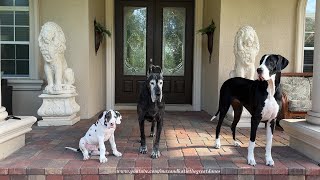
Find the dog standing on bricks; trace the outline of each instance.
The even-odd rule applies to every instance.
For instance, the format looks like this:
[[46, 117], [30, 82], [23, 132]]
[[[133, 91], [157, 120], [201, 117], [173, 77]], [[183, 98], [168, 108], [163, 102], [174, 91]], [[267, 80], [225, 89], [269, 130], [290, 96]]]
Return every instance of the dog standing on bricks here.
[[288, 66], [289, 61], [280, 55], [269, 54], [271, 55], [264, 55], [260, 61], [260, 65], [257, 69], [258, 80], [253, 80], [237, 77], [229, 79], [223, 83], [220, 92], [219, 108], [216, 114], [212, 117], [212, 121], [220, 112], [219, 120], [216, 129], [216, 138], [214, 147], [218, 149], [221, 145], [219, 136], [222, 123], [231, 104], [234, 110], [234, 119], [231, 128], [233, 134], [233, 138], [235, 146], [239, 146], [239, 144], [235, 138], [235, 130], [238, 122], [239, 122], [243, 108], [243, 106], [249, 111], [252, 116], [251, 119], [251, 125], [250, 140], [248, 150], [248, 164], [255, 166], [256, 162], [254, 156], [254, 151], [257, 128], [260, 122], [267, 122], [266, 131], [266, 153], [265, 155], [266, 165], [273, 166], [274, 164], [271, 154], [272, 141], [275, 124], [275, 120], [279, 111], [279, 101], [281, 101], [281, 91], [280, 84], [281, 70]]
[[163, 73], [161, 67], [152, 65], [149, 68], [147, 75], [147, 79], [142, 86], [140, 92], [137, 108], [138, 117], [140, 129], [141, 143], [139, 150], [140, 153], [145, 154], [147, 153], [146, 139], [144, 129], [144, 121], [146, 120], [152, 122], [151, 131], [150, 136], [153, 137], [155, 135], [154, 132], [155, 123], [157, 123], [156, 138], [153, 145], [153, 149], [151, 154], [151, 158], [155, 159], [160, 157], [159, 144], [163, 123], [163, 117], [165, 108], [165, 104], [163, 101], [162, 87], [163, 85]]
[[77, 149], [69, 147], [64, 148], [69, 149], [76, 152], [80, 152], [81, 151], [83, 155], [83, 160], [87, 160], [91, 157], [88, 155], [100, 155], [99, 159], [101, 164], [102, 163], [106, 163], [107, 162], [106, 153], [108, 156], [108, 152], [106, 152], [106, 150], [104, 142], [108, 140], [109, 140], [113, 153], [116, 157], [122, 156], [122, 153], [118, 152], [115, 142], [114, 132], [116, 128], [116, 124], [120, 124], [122, 118], [121, 114], [117, 111], [112, 110], [106, 111], [105, 111], [100, 114], [97, 121], [92, 125], [86, 133], [85, 136], [80, 139], [79, 144], [79, 149]]

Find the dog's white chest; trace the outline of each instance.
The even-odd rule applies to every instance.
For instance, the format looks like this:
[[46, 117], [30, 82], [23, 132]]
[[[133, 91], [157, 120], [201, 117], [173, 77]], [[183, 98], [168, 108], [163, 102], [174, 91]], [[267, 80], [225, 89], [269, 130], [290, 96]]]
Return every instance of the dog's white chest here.
[[105, 132], [104, 137], [104, 141], [110, 140], [108, 139], [110, 138], [112, 134], [114, 134], [115, 129], [107, 129]]
[[279, 106], [276, 101], [274, 97], [270, 97], [272, 98], [268, 98], [265, 100], [265, 104], [264, 106], [261, 115], [262, 113], [262, 121], [268, 120], [272, 120], [272, 119], [276, 118], [279, 110]]

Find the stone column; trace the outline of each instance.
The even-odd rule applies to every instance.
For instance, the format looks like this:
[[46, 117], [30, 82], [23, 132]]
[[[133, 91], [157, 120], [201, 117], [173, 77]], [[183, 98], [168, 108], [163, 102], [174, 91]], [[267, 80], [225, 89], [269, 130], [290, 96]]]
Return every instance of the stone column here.
[[314, 51], [313, 68], [312, 97], [312, 110], [308, 112], [307, 119], [306, 117], [307, 122], [311, 123], [312, 124], [320, 125], [320, 0], [317, 0], [316, 5], [315, 26], [315, 33], [314, 38], [315, 36], [314, 45]]

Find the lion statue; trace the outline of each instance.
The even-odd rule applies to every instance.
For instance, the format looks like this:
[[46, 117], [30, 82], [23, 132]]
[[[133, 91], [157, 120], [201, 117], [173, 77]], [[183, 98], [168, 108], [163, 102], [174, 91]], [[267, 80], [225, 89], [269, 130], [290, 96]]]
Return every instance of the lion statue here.
[[255, 58], [257, 55], [259, 51], [259, 42], [258, 37], [254, 29], [250, 26], [245, 26], [241, 28], [240, 28], [236, 34], [234, 43], [234, 47], [235, 63], [234, 70], [233, 70], [229, 73], [230, 78], [235, 77], [241, 77], [253, 80], [254, 79], [255, 71]]
[[66, 40], [64, 34], [60, 26], [53, 22], [48, 22], [43, 25], [38, 39], [39, 43], [40, 50], [42, 54], [44, 61], [44, 69], [48, 84], [45, 88], [44, 93], [51, 94], [58, 94], [75, 93], [75, 87], [73, 86], [74, 82], [74, 74], [72, 69], [68, 68], [64, 53], [66, 49], [66, 44], [65, 46]]

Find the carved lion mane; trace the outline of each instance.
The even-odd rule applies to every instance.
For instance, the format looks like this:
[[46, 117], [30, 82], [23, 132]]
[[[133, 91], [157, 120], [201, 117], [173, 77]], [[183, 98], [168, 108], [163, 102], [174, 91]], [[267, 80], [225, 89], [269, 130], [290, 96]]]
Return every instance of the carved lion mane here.
[[235, 65], [234, 70], [230, 73], [230, 77], [242, 77], [250, 79], [254, 78], [255, 69], [254, 65], [255, 61], [255, 58], [259, 51], [259, 42], [258, 37], [254, 29], [250, 26], [245, 26], [241, 28], [240, 28], [237, 33], [235, 37], [234, 45]]
[[40, 50], [43, 56], [44, 60], [44, 70], [47, 78], [48, 84], [45, 89], [46, 93], [51, 94], [56, 94], [69, 93], [74, 90], [74, 86], [72, 85], [74, 82], [74, 75], [72, 69], [68, 68], [66, 60], [64, 56], [64, 53], [66, 49], [66, 44], [65, 46], [66, 40], [64, 34], [60, 26], [53, 22], [48, 22], [43, 25], [38, 39], [39, 43]]

